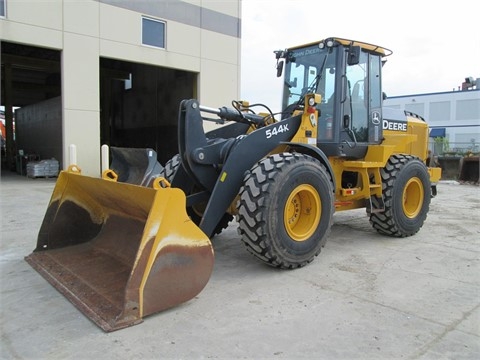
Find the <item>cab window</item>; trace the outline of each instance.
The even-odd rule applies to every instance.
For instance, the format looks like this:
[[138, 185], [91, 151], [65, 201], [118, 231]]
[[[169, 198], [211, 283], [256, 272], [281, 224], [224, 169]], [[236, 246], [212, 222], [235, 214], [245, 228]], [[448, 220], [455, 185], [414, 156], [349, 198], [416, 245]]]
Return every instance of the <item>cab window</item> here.
[[368, 79], [367, 75], [368, 67], [368, 54], [364, 52], [361, 52], [359, 64], [347, 66], [346, 73], [349, 95], [350, 93], [351, 105], [351, 128], [354, 133], [357, 142], [368, 142], [368, 105], [369, 101], [368, 96]]

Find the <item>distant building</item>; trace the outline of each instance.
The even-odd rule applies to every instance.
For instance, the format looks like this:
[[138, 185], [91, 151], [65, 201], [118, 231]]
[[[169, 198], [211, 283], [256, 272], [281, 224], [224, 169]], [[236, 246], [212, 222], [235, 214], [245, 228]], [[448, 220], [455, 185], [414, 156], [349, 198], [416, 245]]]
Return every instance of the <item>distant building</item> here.
[[21, 148], [26, 153], [35, 153], [46, 159], [56, 157], [64, 170], [69, 164], [69, 144], [77, 145], [78, 164], [86, 175], [100, 174], [100, 148], [102, 144], [130, 147], [152, 147], [159, 155], [159, 160], [163, 163], [176, 152], [177, 136], [177, 116], [180, 100], [194, 97], [210, 107], [221, 106], [239, 98], [240, 88], [241, 0], [219, 1], [186, 1], [68, 0], [30, 1], [0, 0], [0, 26], [2, 81], [0, 106], [4, 106], [7, 126], [13, 122], [13, 108], [20, 107], [16, 114], [15, 144], [7, 139], [7, 151], [10, 163]]
[[463, 152], [467, 151], [480, 152], [480, 89], [475, 86], [469, 87], [464, 83], [461, 90], [455, 91], [398, 96], [388, 97], [384, 102], [384, 106], [405, 110], [415, 113], [425, 118], [430, 128], [430, 137], [433, 144], [433, 139], [438, 138], [444, 138], [450, 150]]

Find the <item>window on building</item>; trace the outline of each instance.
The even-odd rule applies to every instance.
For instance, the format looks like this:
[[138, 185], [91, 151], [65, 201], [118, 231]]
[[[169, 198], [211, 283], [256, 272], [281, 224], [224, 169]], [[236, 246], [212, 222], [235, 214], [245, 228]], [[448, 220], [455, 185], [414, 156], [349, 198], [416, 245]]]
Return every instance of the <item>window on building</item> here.
[[0, 17], [5, 17], [6, 15], [6, 0], [0, 0]]
[[405, 110], [409, 111], [423, 117], [425, 116], [424, 105], [423, 103], [417, 103], [415, 104], [406, 104], [405, 106]]
[[439, 102], [431, 102], [429, 106], [429, 114], [428, 121], [449, 121], [450, 119], [450, 106], [451, 102], [449, 101], [443, 101]]
[[476, 120], [480, 118], [480, 99], [468, 99], [466, 100], [458, 100], [456, 103], [456, 120]]
[[142, 44], [156, 47], [161, 48], [165, 48], [165, 33], [166, 23], [162, 21], [152, 19], [143, 17], [142, 20]]

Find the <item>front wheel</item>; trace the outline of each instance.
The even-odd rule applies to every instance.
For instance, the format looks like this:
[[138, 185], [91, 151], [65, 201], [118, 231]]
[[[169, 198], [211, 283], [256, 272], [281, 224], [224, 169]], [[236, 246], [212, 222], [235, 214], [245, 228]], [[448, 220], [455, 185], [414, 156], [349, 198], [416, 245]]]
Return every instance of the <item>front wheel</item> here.
[[392, 155], [388, 161], [386, 166], [381, 170], [382, 184], [382, 191], [384, 198], [385, 212], [370, 212], [370, 222], [375, 229], [380, 233], [387, 235], [398, 237], [405, 237], [410, 236], [418, 232], [423, 225], [428, 213], [430, 201], [430, 179], [428, 171], [424, 163], [415, 157], [407, 155]]
[[325, 243], [331, 228], [334, 209], [333, 200], [333, 186], [331, 178], [324, 167], [318, 160], [306, 155], [294, 153], [283, 153], [269, 156], [262, 160], [246, 174], [237, 205], [238, 213], [239, 233], [249, 252], [262, 261], [271, 266], [288, 269], [301, 267], [312, 261], [320, 252]]

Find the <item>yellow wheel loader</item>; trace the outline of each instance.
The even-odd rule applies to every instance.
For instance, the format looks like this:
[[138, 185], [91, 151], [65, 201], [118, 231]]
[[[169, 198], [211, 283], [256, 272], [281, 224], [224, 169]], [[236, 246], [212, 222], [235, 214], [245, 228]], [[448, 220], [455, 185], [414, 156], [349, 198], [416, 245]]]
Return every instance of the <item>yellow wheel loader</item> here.
[[[258, 106], [235, 100], [231, 107], [209, 108], [192, 99], [182, 101], [179, 108], [178, 131], [178, 154], [162, 167], [151, 165], [134, 166], [127, 163], [140, 163], [137, 156], [124, 151], [120, 163], [103, 172], [102, 178], [84, 177], [76, 165], [60, 174], [39, 233], [36, 250], [25, 259], [102, 329], [111, 331], [141, 322], [145, 316], [172, 307], [195, 297], [208, 282], [213, 266], [213, 250], [209, 238], [222, 231], [235, 215], [241, 240], [251, 254], [268, 265], [285, 269], [299, 268], [311, 262], [321, 252], [330, 231], [334, 212], [364, 207], [372, 225], [379, 233], [396, 237], [411, 236], [418, 232], [425, 220], [440, 177], [440, 168], [428, 168], [428, 125], [420, 116], [400, 110], [382, 107], [381, 69], [385, 59], [392, 51], [371, 44], [338, 38], [328, 39], [276, 52], [277, 74], [283, 78], [283, 113], [274, 115], [266, 105], [259, 114], [254, 111]], [[205, 133], [203, 123], [212, 120], [226, 125]], [[132, 168], [135, 176], [124, 175]]]

